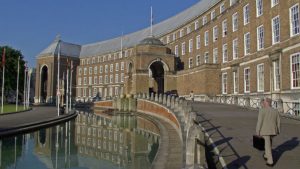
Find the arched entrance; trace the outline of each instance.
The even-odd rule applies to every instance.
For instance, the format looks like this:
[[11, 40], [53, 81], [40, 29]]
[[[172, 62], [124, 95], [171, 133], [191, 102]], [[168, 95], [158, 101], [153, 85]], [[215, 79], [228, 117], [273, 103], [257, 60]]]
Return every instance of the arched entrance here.
[[160, 94], [160, 93], [164, 93], [164, 75], [165, 71], [164, 68], [164, 64], [160, 61], [154, 61], [149, 67], [149, 75], [151, 79], [150, 80], [149, 87], [149, 91], [150, 93], [154, 92]]
[[42, 67], [41, 72], [41, 85], [40, 90], [41, 102], [44, 103], [46, 102], [47, 96], [48, 92], [47, 94], [48, 78], [48, 68], [46, 65]]

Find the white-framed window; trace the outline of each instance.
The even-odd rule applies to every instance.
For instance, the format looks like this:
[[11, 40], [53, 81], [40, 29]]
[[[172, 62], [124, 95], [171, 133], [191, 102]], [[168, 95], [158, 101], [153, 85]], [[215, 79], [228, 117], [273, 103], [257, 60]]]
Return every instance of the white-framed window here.
[[104, 72], [103, 71], [103, 66], [100, 66], [100, 73]]
[[259, 92], [263, 92], [264, 90], [264, 64], [260, 64], [258, 65], [257, 66], [257, 91]]
[[91, 67], [89, 67], [89, 75], [92, 75], [93, 73], [93, 68]]
[[227, 36], [228, 27], [227, 26], [227, 20], [224, 20], [222, 23], [222, 36], [225, 37]]
[[294, 89], [299, 89], [300, 87], [300, 53], [295, 53], [297, 54], [292, 54], [291, 57], [291, 88]]
[[87, 59], [87, 64], [90, 64], [90, 58]]
[[105, 56], [107, 55], [103, 56], [103, 61], [104, 63], [107, 59], [107, 56]]
[[183, 42], [181, 46], [182, 50], [182, 55], [185, 55], [186, 51], [185, 46], [185, 42]]
[[245, 93], [249, 93], [250, 91], [250, 68], [248, 67], [249, 68], [245, 68], [244, 71], [244, 91]]
[[237, 12], [233, 14], [232, 17], [232, 31], [234, 32], [238, 30], [238, 13]]
[[81, 61], [81, 65], [85, 65], [85, 59], [82, 59]]
[[108, 82], [108, 75], [105, 75], [105, 82], [103, 83], [108, 84], [109, 80]]
[[215, 26], [213, 28], [213, 42], [217, 41], [218, 37], [218, 28], [219, 27]]
[[203, 16], [202, 21], [202, 25], [205, 25], [207, 22], [207, 16]]
[[116, 63], [115, 68], [116, 71], [119, 71], [119, 63]]
[[200, 64], [200, 60], [201, 56], [199, 55], [197, 55], [196, 58], [196, 66], [199, 66]]
[[84, 88], [83, 91], [83, 97], [86, 97], [86, 88]]
[[280, 69], [279, 60], [277, 60], [273, 62], [273, 74], [274, 78], [273, 76], [274, 82], [274, 90], [276, 91], [280, 90], [280, 84], [281, 86], [280, 77], [281, 79], [280, 74]]
[[[115, 96], [118, 96], [119, 94], [119, 87], [115, 87]], [[116, 140], [116, 135], [115, 138]], [[115, 145], [116, 145], [116, 144], [115, 143]], [[115, 147], [115, 149], [116, 149], [116, 148]]]
[[82, 82], [81, 78], [78, 78], [78, 85], [81, 85], [82, 84], [81, 80]]
[[245, 25], [249, 23], [250, 21], [250, 13], [249, 4], [248, 4], [244, 6], [243, 9], [244, 24]]
[[92, 85], [93, 84], [93, 80], [92, 77], [89, 77], [89, 85]]
[[209, 63], [209, 53], [207, 52], [205, 52], [204, 57], [204, 63]]
[[105, 65], [105, 73], [109, 72], [108, 71], [108, 65]]
[[178, 57], [178, 53], [179, 49], [178, 50], [178, 45], [176, 45], [175, 48], [174, 53], [176, 57]]
[[196, 38], [196, 49], [200, 49], [201, 41], [200, 40], [200, 36], [199, 34]]
[[271, 0], [271, 7], [272, 7], [276, 6], [279, 2], [279, 0]]
[[94, 76], [94, 83], [95, 85], [98, 84], [98, 80], [97, 76]]
[[121, 62], [121, 70], [124, 70], [124, 62]]
[[103, 79], [102, 76], [99, 76], [99, 84], [102, 84], [103, 83]]
[[82, 68], [79, 68], [78, 71], [78, 75], [81, 75], [82, 73]]
[[297, 4], [293, 6], [290, 9], [290, 33], [291, 37], [296, 35], [300, 34], [300, 25], [299, 10], [299, 4]]
[[[78, 88], [77, 91], [77, 96], [80, 97], [81, 97], [81, 88]], [[78, 127], [79, 127], [79, 126], [78, 125]], [[77, 131], [78, 131], [78, 130], [77, 129]], [[79, 138], [79, 137], [78, 136], [78, 138]]]
[[236, 94], [238, 93], [238, 73], [239, 72], [235, 71], [233, 73], [233, 88], [234, 92], [233, 90], [234, 94]]
[[112, 57], [110, 53], [108, 56], [108, 61], [112, 60]]
[[121, 82], [124, 82], [124, 73], [121, 73]]
[[117, 74], [115, 74], [115, 83], [119, 83], [119, 75]]
[[167, 44], [170, 43], [170, 35], [168, 35], [167, 38]]
[[83, 80], [85, 86], [86, 84], [87, 86], [87, 77], [84, 77], [84, 82]]
[[237, 59], [238, 57], [238, 39], [237, 38], [233, 40], [232, 44], [232, 48], [233, 60]]
[[184, 29], [181, 29], [179, 35], [180, 38], [184, 36]]
[[264, 48], [264, 26], [262, 25], [258, 27], [257, 30], [257, 49], [258, 51]]
[[92, 64], [96, 63], [95, 62], [95, 58], [93, 56], [92, 60]]
[[279, 16], [277, 16], [273, 18], [272, 21], [272, 44], [276, 44], [276, 43], [280, 42], [280, 21]]
[[225, 10], [225, 6], [224, 1], [220, 6], [220, 14], [222, 14]]
[[205, 31], [204, 37], [205, 41], [205, 46], [208, 46], [209, 40], [209, 31]]
[[223, 44], [222, 50], [223, 62], [224, 63], [228, 62], [228, 51], [227, 44]]
[[95, 97], [97, 94], [97, 90], [98, 92], [97, 88], [93, 88], [93, 96]]
[[230, 6], [234, 5], [238, 0], [230, 0]]
[[199, 27], [199, 21], [197, 21], [199, 20], [195, 21], [194, 25], [195, 23], [195, 28], [193, 29], [197, 30]]
[[192, 68], [193, 66], [193, 58], [189, 58], [189, 68]]
[[94, 74], [97, 74], [98, 72], [98, 67], [96, 65], [94, 68]]
[[213, 51], [213, 62], [215, 65], [218, 61], [218, 48], [214, 48]]
[[189, 42], [189, 52], [190, 54], [193, 50], [193, 39], [190, 39]]
[[227, 94], [227, 73], [225, 72], [226, 73], [222, 73], [222, 94]]
[[215, 19], [216, 15], [216, 13], [214, 9], [211, 13], [211, 20]]
[[113, 83], [113, 75], [110, 75], [110, 83]]
[[176, 35], [177, 35], [175, 31], [173, 34], [173, 41], [177, 40], [176, 39]]
[[250, 33], [249, 32], [245, 34], [244, 35], [244, 55], [249, 55], [250, 53]]
[[256, 16], [258, 17], [262, 15], [263, 13], [263, 0], [256, 0]]
[[87, 75], [87, 68], [84, 68], [84, 75]]
[[113, 72], [113, 69], [114, 65], [112, 63], [110, 66], [110, 72]]
[[189, 26], [191, 25], [187, 26], [187, 33], [188, 35], [191, 31], [191, 26]]

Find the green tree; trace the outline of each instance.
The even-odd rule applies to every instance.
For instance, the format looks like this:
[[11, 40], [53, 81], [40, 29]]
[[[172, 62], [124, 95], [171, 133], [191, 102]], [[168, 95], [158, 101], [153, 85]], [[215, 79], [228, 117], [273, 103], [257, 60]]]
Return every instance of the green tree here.
[[21, 52], [21, 51], [11, 48], [13, 47], [5, 46], [0, 46], [1, 74], [0, 76], [1, 82], [0, 92], [2, 92], [2, 71], [3, 73], [2, 61], [3, 49], [6, 48], [5, 56], [5, 76], [4, 95], [6, 99], [10, 92], [16, 91], [17, 85], [17, 79], [18, 63], [18, 59], [20, 55], [20, 62], [19, 84], [19, 99], [23, 99], [20, 96], [23, 96], [24, 84], [24, 77], [25, 63], [24, 58]]

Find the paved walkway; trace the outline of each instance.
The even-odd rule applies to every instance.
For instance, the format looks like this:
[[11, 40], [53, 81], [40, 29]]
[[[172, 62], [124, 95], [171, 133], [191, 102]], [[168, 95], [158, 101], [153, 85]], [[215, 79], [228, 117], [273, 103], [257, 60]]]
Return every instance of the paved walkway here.
[[68, 114], [62, 115], [58, 117], [57, 115], [57, 111], [56, 107], [32, 107], [34, 108], [30, 111], [3, 115], [0, 116], [0, 137], [2, 136], [14, 134], [20, 132], [22, 132], [49, 125], [58, 123], [64, 121], [68, 120], [76, 116], [75, 112]]
[[[199, 116], [199, 120], [214, 141], [224, 159], [227, 164], [227, 168], [238, 168], [259, 169], [270, 168], [265, 165], [264, 159], [262, 158], [263, 152], [257, 150], [252, 147], [252, 137], [255, 132], [256, 122], [257, 121], [258, 111], [241, 108], [235, 106], [219, 104], [195, 102], [192, 105], [194, 110]], [[275, 164], [274, 169], [300, 169], [300, 148], [299, 144], [300, 136], [300, 121], [282, 118], [281, 123], [281, 134], [273, 139], [273, 153]]]

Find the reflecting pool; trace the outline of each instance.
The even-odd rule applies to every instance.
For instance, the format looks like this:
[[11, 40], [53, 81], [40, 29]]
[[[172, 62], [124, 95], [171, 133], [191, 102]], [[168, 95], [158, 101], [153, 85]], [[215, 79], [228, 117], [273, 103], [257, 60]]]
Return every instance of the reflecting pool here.
[[14, 168], [18, 169], [65, 168], [80, 169], [78, 168], [103, 169], [146, 169], [151, 167], [151, 164], [155, 157], [159, 144], [159, 130], [155, 124], [149, 120], [140, 116], [133, 114], [116, 112], [109, 110], [97, 110], [94, 112], [86, 112], [80, 111], [76, 119], [59, 125], [43, 129], [30, 133], [4, 138], [0, 142], [0, 169], [10, 169]]

